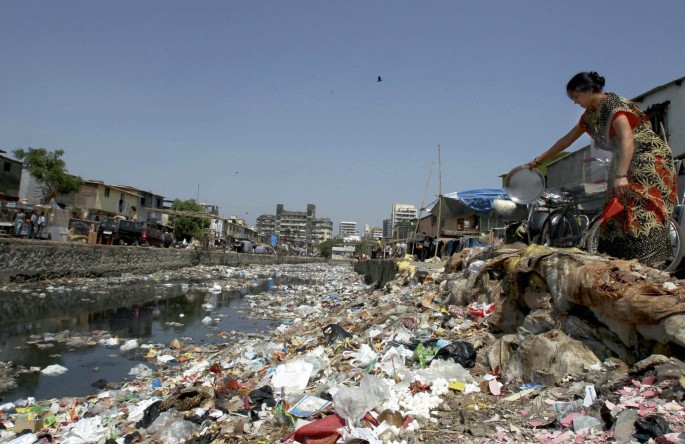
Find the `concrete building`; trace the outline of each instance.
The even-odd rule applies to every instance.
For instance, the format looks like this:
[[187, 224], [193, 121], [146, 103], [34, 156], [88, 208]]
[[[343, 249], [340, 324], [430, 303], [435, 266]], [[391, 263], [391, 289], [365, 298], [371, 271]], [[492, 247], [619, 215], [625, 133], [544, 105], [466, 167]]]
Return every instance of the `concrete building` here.
[[384, 219], [383, 222], [383, 237], [388, 238], [392, 237], [392, 223], [391, 219]]
[[107, 217], [119, 216], [159, 224], [165, 224], [163, 209], [164, 197], [148, 191], [125, 185], [110, 185], [101, 181], [91, 180], [85, 180], [83, 186], [77, 193], [65, 194], [58, 194], [57, 201], [72, 208], [73, 212], [78, 212], [77, 218], [99, 221]]
[[266, 236], [258, 236], [257, 232], [249, 227], [246, 223], [244, 219], [239, 219], [233, 215], [228, 219], [219, 219], [221, 222], [222, 238], [232, 242], [239, 239], [244, 240], [246, 239], [252, 242], [263, 242], [267, 241]]
[[129, 189], [107, 184], [101, 181], [89, 180], [85, 180], [83, 185], [78, 193], [62, 194], [58, 194], [57, 201], [73, 208], [79, 212], [78, 218], [83, 219], [98, 220], [104, 218], [118, 215], [130, 218], [137, 216], [137, 208], [139, 205], [139, 197], [137, 192]]
[[340, 221], [339, 224], [339, 236], [343, 238], [351, 236], [358, 235], [357, 222], [347, 221]]
[[315, 246], [324, 241], [332, 237], [333, 228], [333, 224], [331, 220], [327, 218], [316, 218], [316, 206], [308, 203], [306, 211], [286, 211], [283, 204], [277, 204], [276, 215], [262, 215], [257, 218], [256, 230], [258, 234], [267, 236], [273, 234], [278, 235], [282, 242], [294, 246], [294, 247], [312, 252]]
[[18, 201], [20, 194], [20, 187], [22, 175], [23, 163], [17, 160], [2, 155], [3, 151], [0, 150], [0, 163], [2, 167], [0, 170], [0, 200]]
[[355, 246], [332, 246], [332, 259], [336, 260], [349, 259], [354, 257], [355, 250]]
[[417, 215], [417, 211], [414, 205], [396, 203], [392, 206], [391, 219], [392, 238], [397, 239], [403, 239], [408, 237], [408, 233], [413, 232], [411, 228], [415, 226]]
[[369, 230], [369, 234], [372, 238], [376, 239], [380, 239], [383, 238], [383, 229], [380, 227], [371, 227]]
[[116, 185], [115, 187], [122, 190], [126, 190], [135, 193], [137, 196], [138, 203], [135, 207], [134, 214], [140, 220], [147, 222], [153, 222], [162, 225], [167, 225], [167, 219], [162, 211], [164, 204], [164, 196], [159, 195], [149, 191], [126, 185]]
[[333, 228], [333, 222], [328, 218], [318, 218], [320, 219], [315, 219], [312, 230], [312, 241], [314, 245], [318, 245], [318, 244], [332, 238]]

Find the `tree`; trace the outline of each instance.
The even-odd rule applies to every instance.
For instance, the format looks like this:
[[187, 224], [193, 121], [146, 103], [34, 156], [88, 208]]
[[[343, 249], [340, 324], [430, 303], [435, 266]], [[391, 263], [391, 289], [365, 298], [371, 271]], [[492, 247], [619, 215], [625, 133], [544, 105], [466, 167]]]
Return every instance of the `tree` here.
[[340, 239], [327, 239], [319, 244], [319, 250], [320, 256], [331, 259], [332, 255], [332, 247], [336, 245], [343, 245], [343, 241]]
[[29, 148], [26, 150], [20, 148], [13, 151], [13, 155], [19, 160], [23, 162], [28, 172], [34, 177], [45, 184], [49, 190], [48, 194], [55, 193], [61, 193], [66, 194], [78, 192], [82, 186], [84, 182], [81, 177], [72, 175], [67, 172], [65, 162], [60, 158], [64, 155], [64, 150], [49, 151], [43, 148]]
[[[188, 239], [193, 238], [202, 239], [209, 229], [210, 221], [208, 217], [204, 216], [204, 207], [193, 199], [185, 200], [175, 199], [171, 206], [171, 210], [181, 213], [188, 213], [186, 214], [172, 214], [170, 217], [170, 222], [174, 229], [176, 240]], [[198, 216], [193, 216], [193, 213], [198, 214]]]

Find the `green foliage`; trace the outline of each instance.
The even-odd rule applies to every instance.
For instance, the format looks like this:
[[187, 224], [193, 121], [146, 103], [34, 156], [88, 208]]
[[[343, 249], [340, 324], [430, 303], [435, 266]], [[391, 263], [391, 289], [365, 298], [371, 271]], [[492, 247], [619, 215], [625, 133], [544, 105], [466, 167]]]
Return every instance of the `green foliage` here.
[[375, 248], [376, 239], [369, 235], [363, 236], [361, 241], [355, 244], [355, 255], [360, 256], [358, 255], [365, 254], [371, 256], [372, 252]]
[[61, 158], [64, 154], [64, 150], [49, 151], [43, 148], [29, 148], [26, 150], [20, 148], [13, 151], [13, 155], [19, 160], [23, 162], [29, 173], [37, 179], [45, 183], [49, 188], [50, 192], [56, 192], [65, 194], [74, 193], [79, 191], [84, 182], [82, 178], [68, 174], [64, 160]]
[[210, 221], [208, 217], [198, 216], [193, 216], [192, 213], [200, 214], [204, 214], [204, 207], [192, 199], [181, 201], [183, 200], [175, 199], [171, 206], [171, 210], [187, 213], [182, 215], [170, 215], [169, 219], [171, 224], [174, 228], [175, 238], [180, 241], [187, 239], [188, 241], [193, 238], [202, 239], [204, 235], [208, 232]]
[[336, 245], [342, 245], [343, 241], [340, 239], [327, 239], [319, 244], [319, 251], [321, 256], [330, 259], [332, 256], [332, 247]]

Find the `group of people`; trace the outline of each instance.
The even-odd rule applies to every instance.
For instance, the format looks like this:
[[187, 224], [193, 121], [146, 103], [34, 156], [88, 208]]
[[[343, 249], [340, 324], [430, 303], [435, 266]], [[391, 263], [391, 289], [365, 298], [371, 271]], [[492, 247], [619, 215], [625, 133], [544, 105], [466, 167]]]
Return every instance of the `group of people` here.
[[414, 244], [414, 254], [419, 261], [424, 261], [429, 258], [433, 257], [435, 253], [435, 243], [433, 238], [424, 232], [422, 232], [422, 240], [418, 241]]
[[608, 176], [607, 203], [617, 197], [624, 210], [602, 223], [598, 251], [620, 259], [636, 259], [649, 266], [658, 266], [667, 260], [670, 247], [668, 225], [677, 201], [677, 178], [671, 150], [665, 138], [658, 135], [663, 129], [653, 129], [649, 117], [634, 103], [612, 92], [604, 92], [605, 79], [596, 72], [582, 72], [572, 77], [566, 87], [567, 97], [585, 110], [577, 124], [546, 151], [529, 163], [531, 169], [538, 166], [567, 148], [585, 133], [589, 134], [596, 146], [613, 154]]
[[406, 254], [407, 250], [407, 244], [403, 242], [399, 242], [395, 243], [394, 247], [389, 241], [384, 242], [380, 239], [377, 239], [375, 247], [372, 253], [372, 258], [376, 259], [380, 259], [401, 258]]
[[13, 234], [18, 237], [24, 237], [24, 235], [29, 239], [41, 238], [42, 237], [46, 222], [46, 217], [42, 214], [38, 215], [37, 213], [32, 211], [28, 216], [21, 210], [17, 212], [14, 222]]

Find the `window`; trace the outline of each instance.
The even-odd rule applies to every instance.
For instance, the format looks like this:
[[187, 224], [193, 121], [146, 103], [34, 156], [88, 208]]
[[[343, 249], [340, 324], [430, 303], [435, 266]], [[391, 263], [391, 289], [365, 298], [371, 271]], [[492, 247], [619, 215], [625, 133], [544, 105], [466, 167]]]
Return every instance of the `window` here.
[[4, 171], [6, 172], [10, 172], [11, 170], [11, 163], [9, 162], [4, 162]]
[[104, 191], [104, 195], [105, 197], [109, 197], [110, 195], [110, 188], [108, 188], [106, 187]]
[[144, 207], [146, 203], [146, 199], [145, 197], [141, 197], [140, 200], [140, 206], [143, 207]]
[[667, 122], [668, 108], [670, 101], [651, 105], [646, 109], [645, 113], [650, 119], [653, 131], [661, 137], [667, 139], [668, 135], [668, 126]]

